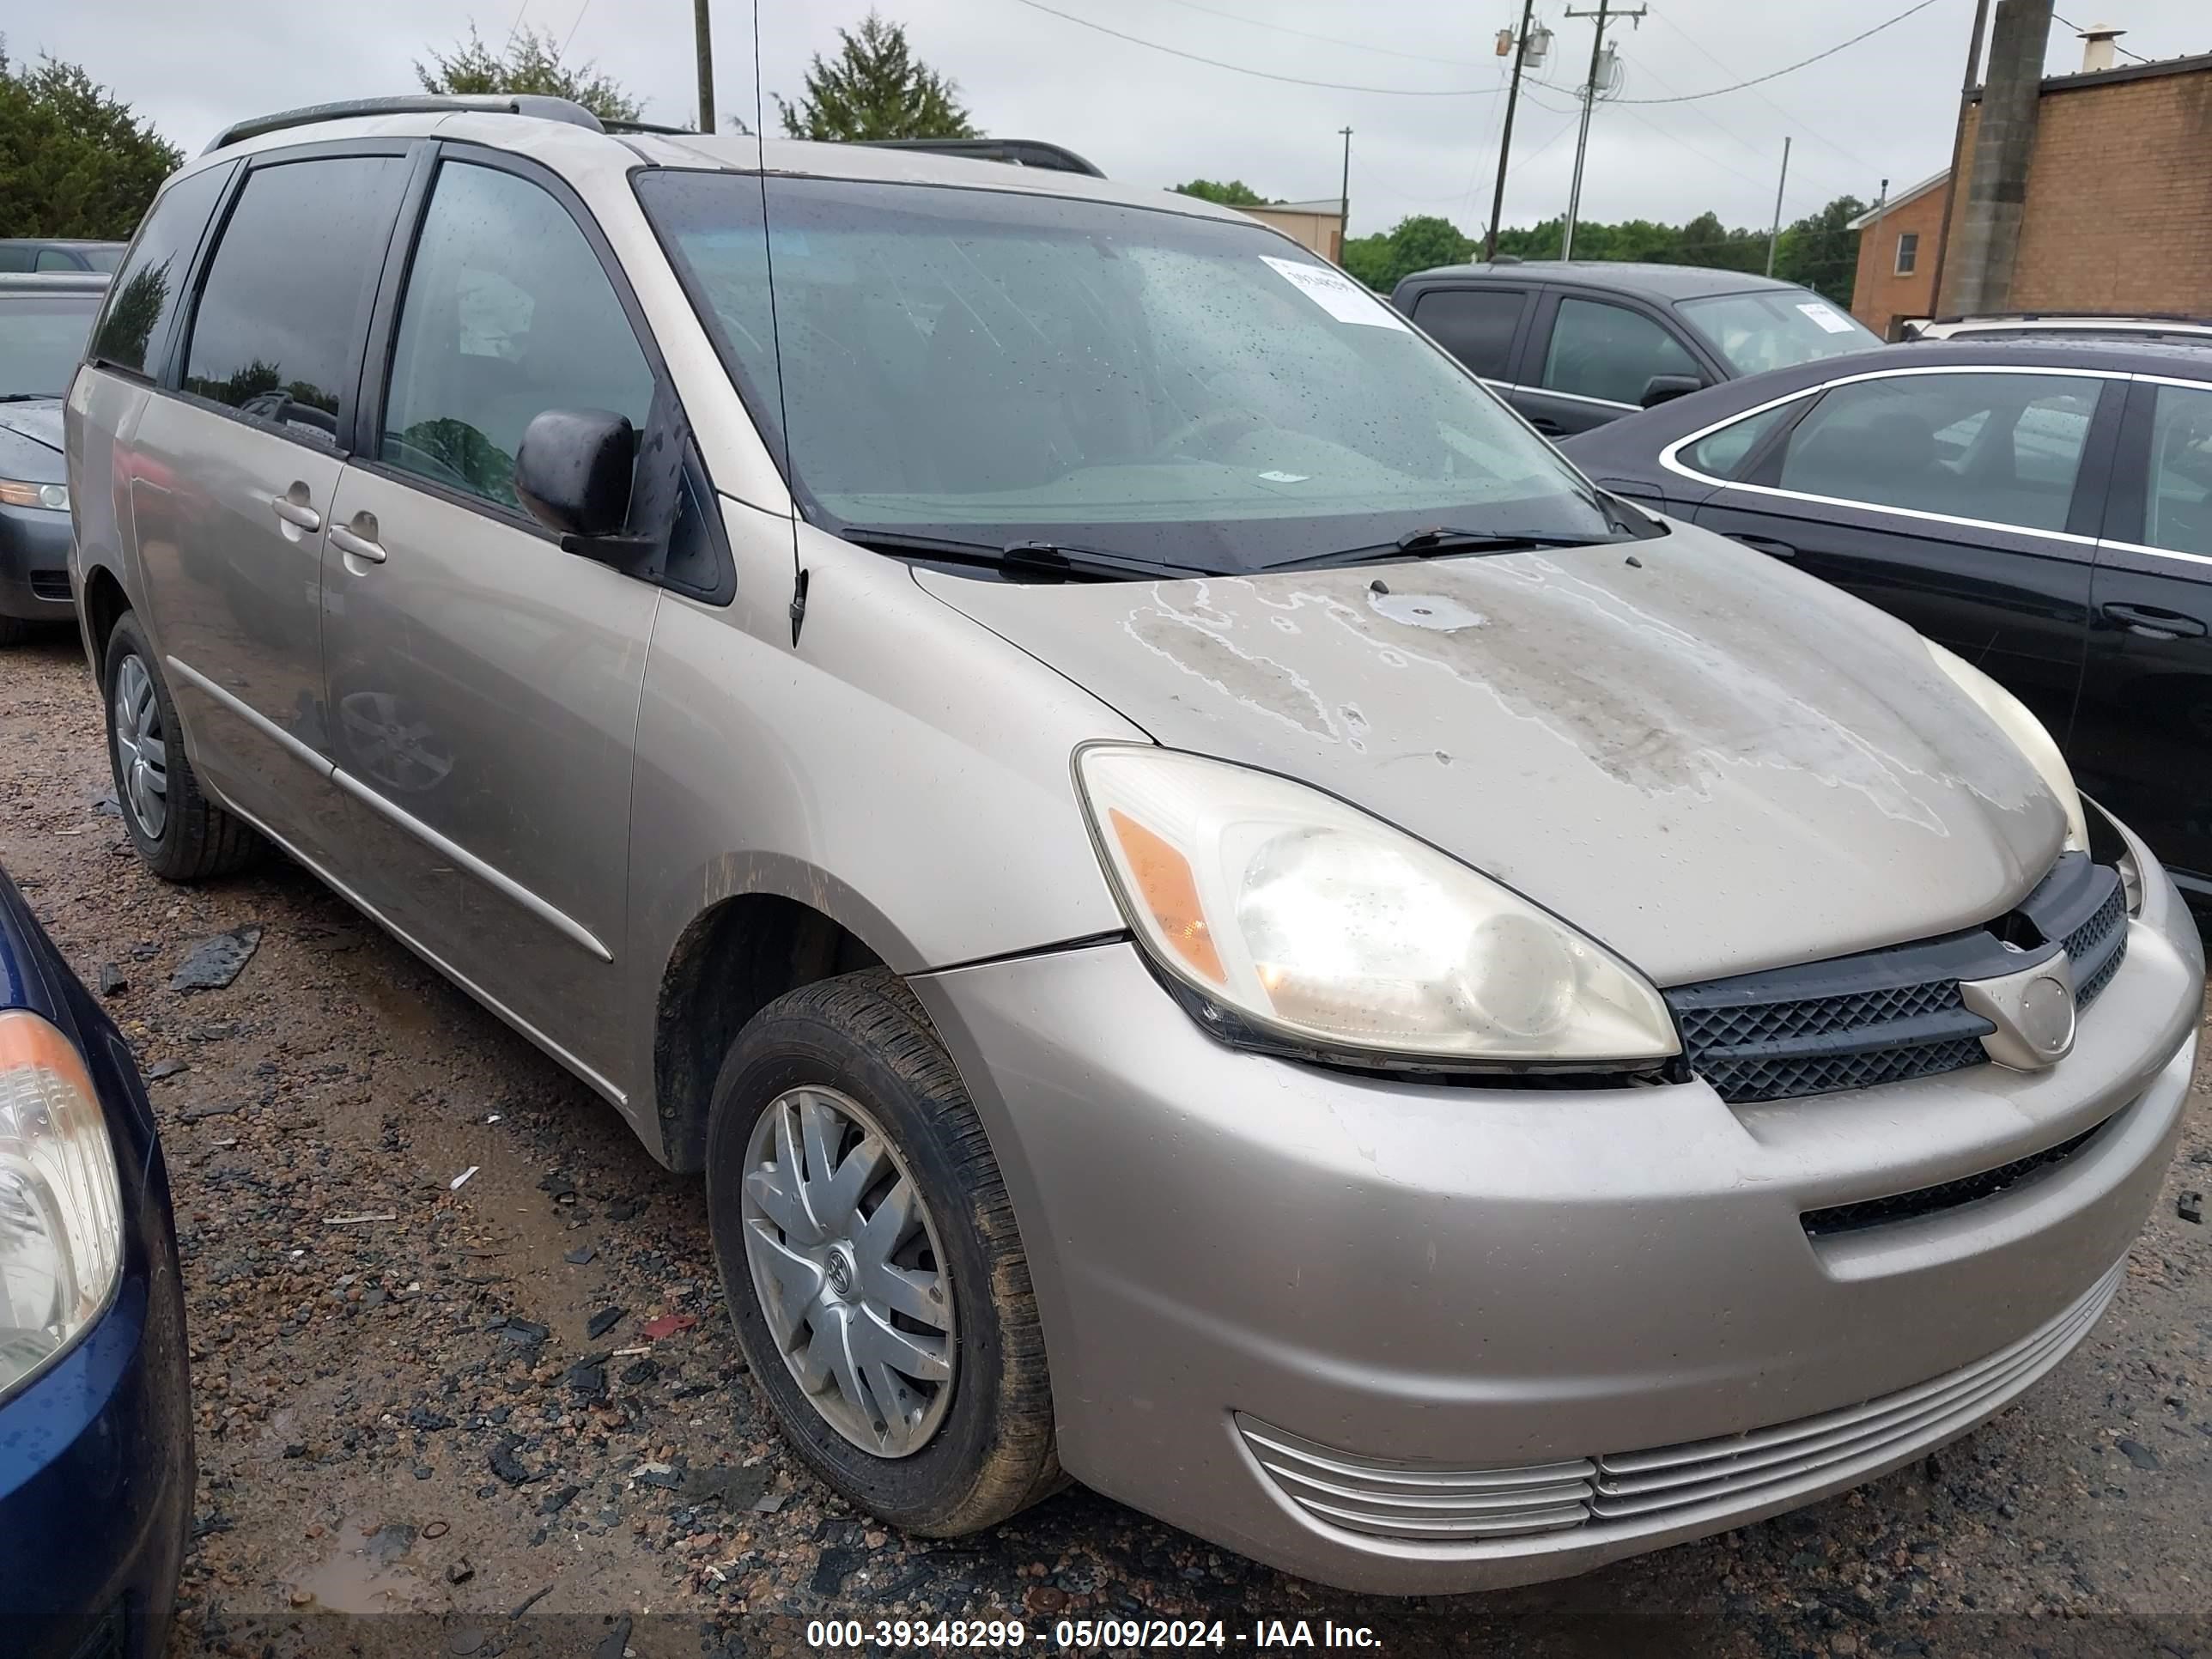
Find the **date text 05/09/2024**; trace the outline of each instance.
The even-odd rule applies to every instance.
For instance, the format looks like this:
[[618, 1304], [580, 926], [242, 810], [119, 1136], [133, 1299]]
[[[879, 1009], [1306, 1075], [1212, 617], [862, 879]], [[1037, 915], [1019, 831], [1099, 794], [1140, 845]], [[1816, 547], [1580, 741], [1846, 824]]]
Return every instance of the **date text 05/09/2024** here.
[[1020, 1619], [860, 1620], [830, 1619], [810, 1621], [805, 1632], [808, 1647], [824, 1650], [872, 1650], [936, 1652], [1018, 1650], [1034, 1643], [1042, 1649], [1066, 1650], [1188, 1650], [1283, 1651], [1304, 1649], [1382, 1650], [1382, 1638], [1369, 1626], [1304, 1619], [1256, 1619], [1242, 1625], [1223, 1620], [1121, 1618], [1071, 1618], [1034, 1628]]

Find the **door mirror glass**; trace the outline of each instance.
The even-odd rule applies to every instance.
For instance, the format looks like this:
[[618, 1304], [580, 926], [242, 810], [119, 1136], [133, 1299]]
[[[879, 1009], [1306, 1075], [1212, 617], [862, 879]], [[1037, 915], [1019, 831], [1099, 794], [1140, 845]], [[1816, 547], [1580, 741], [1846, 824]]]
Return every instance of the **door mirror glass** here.
[[1648, 409], [1701, 389], [1704, 382], [1697, 376], [1680, 374], [1655, 374], [1645, 382], [1639, 400], [1640, 406]]
[[514, 492], [530, 514], [563, 538], [592, 541], [619, 535], [628, 517], [636, 445], [636, 431], [627, 416], [605, 410], [547, 410], [532, 419], [523, 434], [514, 466]]

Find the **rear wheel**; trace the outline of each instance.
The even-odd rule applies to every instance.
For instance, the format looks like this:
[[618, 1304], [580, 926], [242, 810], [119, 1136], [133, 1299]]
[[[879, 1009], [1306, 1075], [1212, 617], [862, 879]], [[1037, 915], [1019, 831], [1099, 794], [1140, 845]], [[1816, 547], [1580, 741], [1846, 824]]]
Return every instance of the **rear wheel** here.
[[1041, 1327], [1012, 1209], [984, 1131], [951, 1062], [904, 984], [886, 970], [873, 969], [800, 988], [769, 1005], [739, 1033], [717, 1079], [708, 1135], [708, 1190], [718, 1263], [740, 1343], [785, 1436], [820, 1477], [852, 1502], [911, 1532], [948, 1536], [994, 1525], [1060, 1486]]
[[26, 642], [33, 636], [35, 624], [21, 619], [0, 616], [0, 647], [9, 647]]
[[204, 797], [185, 753], [175, 711], [151, 648], [133, 615], [126, 612], [111, 631], [103, 662], [111, 765], [123, 821], [140, 857], [156, 874], [173, 881], [191, 882], [233, 872], [251, 864], [266, 848], [253, 829]]

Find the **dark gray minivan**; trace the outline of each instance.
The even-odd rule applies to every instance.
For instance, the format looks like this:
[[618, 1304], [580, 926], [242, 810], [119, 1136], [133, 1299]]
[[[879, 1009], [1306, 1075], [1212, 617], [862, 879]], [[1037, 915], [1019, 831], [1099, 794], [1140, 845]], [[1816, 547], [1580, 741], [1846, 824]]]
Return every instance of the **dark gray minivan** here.
[[1630, 412], [1727, 380], [1876, 347], [1883, 342], [1840, 307], [1806, 288], [1739, 271], [1658, 264], [1501, 261], [1440, 268], [1408, 275], [1393, 289], [1393, 304], [1503, 396], [1540, 432], [1559, 436], [1586, 430]]

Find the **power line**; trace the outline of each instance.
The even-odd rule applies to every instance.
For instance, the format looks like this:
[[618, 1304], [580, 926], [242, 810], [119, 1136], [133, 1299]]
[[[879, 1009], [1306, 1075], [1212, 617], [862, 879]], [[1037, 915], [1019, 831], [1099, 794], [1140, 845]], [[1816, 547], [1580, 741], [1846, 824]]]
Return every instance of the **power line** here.
[[[1614, 101], [1653, 104], [1678, 103], [1717, 96], [1762, 84], [1826, 58], [1894, 26], [1936, 3], [1936, 0], [1918, 0], [1917, 4], [1829, 48], [1779, 69], [1731, 85], [1698, 94], [1680, 95], [1662, 99], [1624, 100]], [[1022, 0], [1022, 3], [1032, 3], [1034, 0]]]
[[592, 0], [583, 0], [570, 29], [563, 40], [561, 49], [562, 55], [565, 55], [592, 3]]
[[1040, 0], [1014, 0], [1016, 3], [1124, 41], [1181, 58], [1248, 76], [1297, 86], [1366, 94], [1413, 97], [1464, 97], [1498, 96], [1498, 88], [1416, 89], [1343, 83], [1285, 76], [1200, 55], [1131, 34], [1042, 3]]
[[1304, 30], [1200, 3], [1196, 0], [1170, 0], [1170, 3], [1243, 24], [1336, 46], [1412, 61], [1474, 69], [1480, 67], [1477, 63], [1441, 57], [1435, 54], [1411, 52]]
[[[2115, 51], [2140, 63], [2150, 64], [2153, 60], [2130, 49], [2119, 46], [2116, 39], [2110, 41]], [[2080, 26], [2054, 12], [2053, 18], [2063, 27], [2079, 34], [2086, 33]]]
[[[1762, 91], [1753, 88], [1754, 95], [1791, 124], [1792, 130], [1802, 131], [1868, 174], [1879, 174], [1879, 168], [1806, 123], [1800, 113], [1784, 108]], [[1721, 59], [1696, 38], [1661, 12], [1654, 15], [1656, 20], [1723, 72], [1734, 76], [1741, 72]]]

